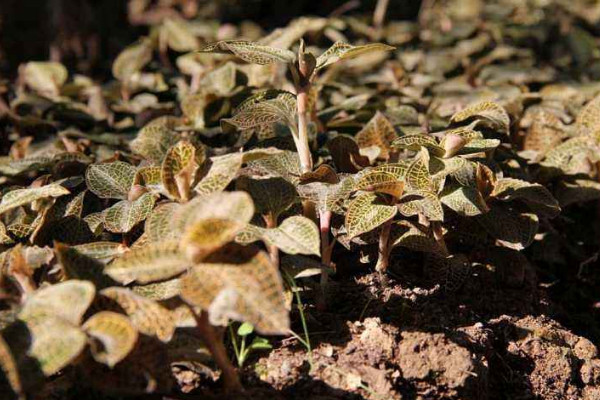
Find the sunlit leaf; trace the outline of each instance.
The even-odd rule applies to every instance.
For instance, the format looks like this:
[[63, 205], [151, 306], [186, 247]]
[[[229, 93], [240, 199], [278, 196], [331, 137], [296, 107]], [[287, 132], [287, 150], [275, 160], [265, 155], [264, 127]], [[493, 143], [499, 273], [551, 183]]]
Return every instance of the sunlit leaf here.
[[196, 162], [196, 149], [192, 144], [186, 141], [181, 141], [169, 149], [163, 161], [161, 170], [162, 174], [162, 181], [166, 190], [173, 198], [185, 201], [189, 200], [189, 194], [190, 188], [194, 181], [196, 172], [198, 166]]
[[298, 195], [294, 186], [287, 181], [281, 178], [253, 179], [245, 177], [238, 179], [236, 189], [248, 192], [253, 200], [256, 212], [263, 215], [273, 215], [276, 219], [279, 215], [290, 207], [296, 200]]
[[115, 60], [112, 66], [112, 72], [116, 79], [123, 81], [128, 81], [136, 73], [142, 70], [142, 68], [152, 59], [152, 48], [149, 41], [145, 39], [137, 43], [129, 46], [120, 53]]
[[380, 150], [381, 158], [387, 158], [392, 147], [392, 144], [397, 137], [397, 134], [394, 128], [390, 122], [381, 112], [377, 112], [375, 115], [363, 128], [355, 137], [359, 147], [364, 148], [372, 146], [377, 146]]
[[390, 51], [395, 49], [394, 47], [380, 43], [372, 43], [359, 46], [355, 46], [338, 41], [336, 42], [328, 49], [317, 58], [316, 70], [320, 69], [332, 64], [340, 60], [353, 58], [373, 52], [386, 51]]
[[211, 53], [233, 54], [247, 62], [262, 65], [266, 65], [276, 62], [289, 63], [293, 62], [295, 58], [295, 54], [291, 51], [242, 40], [228, 40], [210, 44], [200, 50], [200, 52]]
[[388, 172], [374, 171], [369, 171], [362, 175], [356, 183], [355, 189], [372, 192], [389, 194], [395, 198], [401, 198], [404, 188], [404, 181], [398, 180], [394, 174]]
[[129, 191], [133, 183], [136, 170], [132, 165], [121, 161], [116, 161], [111, 163], [101, 164], [96, 164], [90, 165], [86, 171], [86, 183], [89, 189], [100, 198], [105, 198], [126, 199]]
[[491, 128], [500, 130], [504, 133], [508, 133], [510, 122], [510, 118], [505, 109], [496, 103], [488, 101], [478, 103], [474, 104], [456, 113], [452, 116], [451, 121], [457, 123], [465, 121], [474, 118], [479, 119], [490, 126]]
[[189, 259], [199, 263], [206, 256], [234, 239], [237, 233], [242, 230], [244, 226], [244, 222], [231, 220], [232, 219], [206, 218], [198, 221], [188, 226], [181, 239], [181, 247], [186, 253]]
[[124, 359], [133, 349], [137, 341], [138, 333], [132, 324], [126, 316], [109, 311], [103, 311], [94, 315], [84, 322], [82, 327], [85, 332], [100, 343], [92, 342], [91, 347], [93, 357], [97, 361], [112, 367]]
[[160, 164], [164, 158], [169, 148], [170, 148], [178, 142], [179, 136], [168, 127], [158, 124], [149, 123], [143, 128], [139, 132], [137, 136], [130, 144], [132, 151], [143, 156], [148, 160], [156, 164]]
[[394, 217], [398, 210], [395, 206], [386, 204], [375, 193], [364, 193], [359, 195], [354, 199], [349, 204], [345, 219], [345, 226], [349, 236], [351, 238], [370, 231], [376, 228]]
[[512, 178], [502, 178], [497, 180], [493, 190], [489, 195], [503, 201], [510, 201], [518, 199], [523, 201], [531, 207], [533, 211], [552, 218], [560, 213], [559, 203], [545, 187], [539, 184]]
[[151, 299], [140, 296], [126, 288], [115, 287], [111, 287], [102, 290], [99, 294], [117, 303], [125, 312], [128, 315], [131, 322], [140, 333], [151, 336], [155, 336], [163, 342], [168, 342], [173, 336], [175, 329], [175, 321], [171, 312], [167, 309]]
[[209, 311], [211, 323], [219, 325], [226, 324], [228, 319], [250, 322], [260, 334], [285, 334], [289, 329], [289, 318], [283, 293], [283, 285], [276, 266], [271, 263], [267, 254], [263, 252], [257, 252], [236, 260], [236, 263], [204, 263], [196, 265], [183, 279], [182, 297], [189, 303]]
[[135, 201], [123, 200], [117, 203], [104, 211], [104, 225], [107, 230], [120, 233], [129, 232], [134, 226], [143, 221], [149, 216], [152, 211], [155, 201], [155, 197], [150, 193], [145, 193]]
[[0, 214], [3, 214], [13, 209], [36, 201], [42, 199], [49, 198], [54, 198], [69, 194], [69, 190], [61, 185], [60, 183], [53, 183], [47, 185], [35, 188], [31, 188], [11, 190], [3, 196], [0, 205]]
[[465, 216], [472, 216], [479, 215], [488, 211], [489, 209], [483, 198], [476, 188], [466, 186], [454, 185], [448, 185], [442, 192], [440, 196], [440, 202], [460, 215]]

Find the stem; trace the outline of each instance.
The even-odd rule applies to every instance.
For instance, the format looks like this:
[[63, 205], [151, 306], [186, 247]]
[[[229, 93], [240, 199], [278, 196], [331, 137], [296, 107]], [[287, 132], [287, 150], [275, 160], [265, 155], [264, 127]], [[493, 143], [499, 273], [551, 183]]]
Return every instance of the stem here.
[[375, 28], [379, 31], [382, 27], [384, 22], [387, 10], [389, 4], [389, 0], [378, 0], [376, 6], [373, 16], [373, 24]]
[[[286, 274], [288, 280], [294, 294], [296, 298], [297, 304], [305, 337], [305, 339], [301, 340], [302, 344], [306, 347], [308, 355], [308, 361], [310, 366], [311, 372], [313, 368], [312, 347], [310, 341], [309, 332], [306, 320], [304, 313], [304, 305], [301, 299], [299, 291], [294, 279]], [[299, 337], [294, 332], [290, 330], [291, 334], [296, 337]]]
[[298, 125], [298, 135], [297, 148], [300, 160], [302, 173], [312, 172], [313, 164], [308, 139], [308, 93], [310, 88], [310, 84], [305, 85], [305, 86], [297, 88], [297, 103]]
[[[321, 246], [321, 262], [324, 266], [329, 267], [331, 263], [331, 257], [333, 246], [330, 245], [330, 228], [332, 215], [332, 211], [320, 211], [319, 215]], [[324, 267], [321, 272], [319, 296], [317, 300], [317, 309], [324, 311], [327, 303], [325, 294], [328, 283], [328, 270]]]
[[231, 322], [229, 325], [229, 330], [232, 344], [236, 358], [238, 361], [238, 366], [241, 368], [242, 364], [240, 360], [240, 351], [239, 353], [236, 337]]
[[[275, 245], [265, 243], [272, 262], [274, 265], [278, 267], [280, 263], [279, 250]], [[268, 229], [272, 229], [277, 227], [277, 217], [273, 215], [273, 213], [263, 215], [263, 218]]]
[[237, 369], [232, 364], [227, 355], [222, 339], [222, 333], [219, 333], [216, 328], [209, 323], [208, 312], [202, 311], [200, 315], [196, 315], [196, 319], [198, 327], [198, 333], [201, 338], [212, 355], [217, 365], [222, 371], [225, 390], [230, 392], [243, 390], [239, 377]]
[[389, 265], [389, 258], [391, 250], [389, 243], [390, 234], [393, 220], [388, 220], [390, 221], [385, 222], [380, 233], [378, 254], [378, 258], [375, 270], [377, 271], [382, 275], [386, 272]]

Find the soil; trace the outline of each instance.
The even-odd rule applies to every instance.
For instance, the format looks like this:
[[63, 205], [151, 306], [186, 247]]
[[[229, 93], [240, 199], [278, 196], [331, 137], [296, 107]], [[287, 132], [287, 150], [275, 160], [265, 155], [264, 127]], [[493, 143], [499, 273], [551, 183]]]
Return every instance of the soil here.
[[[329, 309], [323, 312], [307, 307], [306, 314], [312, 349], [310, 354], [298, 340], [287, 338], [276, 342], [272, 351], [261, 354], [250, 360], [242, 374], [246, 391], [238, 396], [218, 392], [218, 384], [196, 388], [190, 392], [194, 398], [211, 399], [366, 399], [378, 400], [385, 399], [506, 399], [591, 400], [600, 399], [600, 360], [597, 347], [588, 339], [573, 333], [550, 316], [560, 314], [556, 305], [551, 302], [531, 267], [527, 265], [515, 275], [500, 274], [476, 266], [461, 288], [454, 292], [445, 292], [439, 285], [414, 271], [406, 270], [382, 282], [377, 273], [355, 276], [349, 273], [330, 284]], [[302, 326], [296, 309], [293, 316], [295, 332], [302, 336]], [[307, 304], [311, 303], [309, 292], [304, 294]]]

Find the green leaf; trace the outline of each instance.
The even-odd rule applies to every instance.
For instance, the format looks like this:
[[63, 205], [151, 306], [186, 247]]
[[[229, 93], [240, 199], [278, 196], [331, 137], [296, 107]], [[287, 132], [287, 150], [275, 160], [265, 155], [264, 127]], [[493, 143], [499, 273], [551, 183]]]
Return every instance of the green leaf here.
[[373, 146], [377, 146], [380, 150], [380, 156], [385, 159], [389, 157], [389, 153], [392, 149], [392, 144], [398, 137], [396, 132], [391, 122], [380, 112], [378, 110], [374, 116], [355, 137], [358, 145], [361, 149]]
[[444, 148], [440, 146], [437, 142], [434, 137], [423, 134], [410, 134], [408, 135], [400, 136], [392, 142], [392, 147], [400, 149], [406, 149], [415, 151], [419, 151], [423, 147], [427, 148], [435, 155], [441, 156], [445, 154]]
[[180, 247], [178, 241], [163, 241], [158, 243], [152, 243], [139, 248], [133, 249], [114, 261], [105, 267], [105, 274], [117, 281], [125, 285], [133, 282], [144, 284], [168, 279], [180, 274], [188, 268], [191, 264]]
[[113, 77], [123, 82], [130, 80], [133, 75], [141, 71], [147, 63], [151, 61], [152, 57], [152, 49], [150, 41], [147, 39], [143, 39], [143, 40], [127, 47], [119, 54], [113, 63], [112, 68]]
[[560, 212], [560, 207], [558, 202], [546, 188], [539, 184], [512, 178], [501, 178], [496, 181], [494, 188], [490, 196], [503, 201], [523, 200], [535, 212], [547, 217], [552, 218], [556, 217]]
[[186, 141], [180, 141], [168, 150], [162, 164], [161, 173], [163, 185], [167, 192], [172, 198], [184, 201], [188, 201], [190, 188], [194, 182], [196, 172], [198, 168], [196, 161], [196, 148], [190, 143]]
[[404, 180], [398, 180], [394, 174], [388, 172], [376, 171], [368, 171], [361, 175], [361, 176], [356, 183], [355, 189], [358, 190], [367, 191], [377, 193], [382, 193], [390, 195], [397, 199], [401, 197], [404, 189]]
[[166, 308], [152, 300], [136, 294], [127, 288], [115, 287], [111, 287], [102, 290], [100, 294], [116, 303], [128, 315], [131, 322], [140, 333], [151, 336], [155, 336], [160, 340], [167, 343], [173, 336], [176, 326], [173, 314]]
[[19, 314], [19, 318], [25, 321], [36, 318], [49, 316], [56, 317], [75, 325], [79, 325], [84, 314], [90, 305], [95, 295], [95, 287], [91, 282], [80, 280], [69, 280], [64, 282], [59, 283], [39, 289], [29, 297], [21, 310]]
[[350, 175], [345, 177], [338, 183], [332, 184], [321, 182], [314, 182], [309, 184], [301, 185], [297, 187], [299, 194], [302, 199], [309, 200], [314, 203], [318, 211], [331, 211], [337, 214], [344, 214], [344, 210], [343, 206], [345, 201], [355, 189], [355, 180], [354, 176]]
[[263, 126], [268, 126], [278, 122], [284, 122], [294, 130], [296, 123], [295, 119], [296, 113], [296, 96], [290, 92], [269, 90], [254, 95], [239, 105], [232, 117], [224, 120], [240, 129], [248, 129]]
[[210, 44], [200, 50], [200, 52], [205, 53], [233, 54], [245, 61], [253, 64], [266, 65], [276, 62], [291, 63], [295, 60], [295, 54], [291, 51], [263, 45], [252, 42], [240, 40], [227, 40]]
[[328, 49], [317, 58], [316, 70], [318, 70], [334, 63], [340, 60], [348, 59], [357, 57], [367, 53], [383, 51], [390, 51], [395, 49], [395, 47], [380, 43], [375, 43], [359, 46], [355, 46], [339, 41], [337, 41]]
[[84, 331], [98, 342], [91, 342], [91, 348], [92, 354], [95, 360], [106, 365], [111, 368], [124, 359], [133, 349], [137, 341], [138, 336], [138, 332], [127, 317], [121, 314], [109, 311], [102, 311], [90, 317], [82, 326]]
[[124, 233], [129, 232], [134, 226], [143, 221], [151, 214], [155, 201], [155, 197], [150, 193], [145, 193], [135, 201], [123, 200], [115, 204], [104, 211], [104, 226], [109, 232]]
[[129, 191], [133, 183], [136, 171], [135, 167], [127, 163], [120, 161], [116, 161], [110, 163], [90, 165], [86, 171], [86, 183], [89, 189], [100, 198], [105, 198], [126, 199]]
[[352, 238], [359, 235], [373, 230], [394, 217], [398, 211], [397, 207], [386, 204], [374, 193], [362, 193], [352, 200], [348, 207], [345, 220], [345, 226], [349, 237]]
[[283, 291], [283, 284], [277, 268], [270, 260], [269, 256], [263, 252], [255, 252], [250, 249], [242, 248], [243, 258], [231, 260], [224, 259], [221, 263], [217, 257], [214, 262], [199, 264], [193, 267], [183, 279], [182, 296], [185, 301], [208, 311], [210, 320], [213, 325], [226, 325], [229, 319], [251, 323], [260, 334], [284, 334], [289, 332], [289, 318]]
[[[26, 323], [31, 333], [33, 340], [28, 355], [37, 360], [41, 369], [46, 376], [50, 376], [55, 374], [73, 361], [81, 354], [87, 343], [87, 337], [80, 329], [66, 320], [49, 316], [28, 319]], [[77, 303], [62, 305], [67, 308]]]
[[54, 183], [36, 188], [31, 188], [11, 190], [3, 196], [0, 205], [0, 215], [18, 207], [31, 203], [41, 199], [59, 197], [70, 193], [69, 190], [64, 187], [59, 183]]
[[245, 336], [249, 335], [254, 332], [254, 327], [250, 324], [246, 322], [244, 322], [239, 326], [237, 331], [237, 335], [241, 336]]
[[225, 189], [237, 175], [243, 161], [243, 153], [232, 153], [227, 155], [212, 157], [210, 158], [207, 164], [208, 171], [204, 174], [198, 184], [194, 187], [194, 191], [200, 195], [207, 195], [213, 193], [219, 192]]
[[288, 151], [283, 151], [282, 153], [262, 158], [258, 160], [251, 161], [248, 163], [247, 170], [248, 174], [253, 176], [272, 177], [281, 177], [295, 185], [297, 185], [299, 181], [298, 177], [302, 174], [298, 155], [296, 152]]
[[130, 144], [131, 150], [135, 153], [141, 155], [149, 161], [155, 164], [161, 164], [168, 150], [179, 141], [179, 136], [168, 127], [152, 122], [142, 128], [135, 139]]
[[405, 195], [398, 204], [398, 209], [400, 213], [406, 216], [415, 216], [421, 213], [431, 221], [444, 221], [444, 214], [442, 204], [435, 193], [428, 191], [414, 191], [409, 194]]
[[421, 151], [419, 154], [409, 166], [406, 172], [405, 177], [407, 189], [410, 191], [433, 191], [433, 185], [429, 169], [429, 157], [427, 151]]
[[454, 114], [451, 119], [452, 122], [457, 123], [465, 121], [474, 118], [479, 120], [491, 127], [491, 128], [496, 129], [508, 134], [510, 125], [510, 117], [504, 108], [496, 103], [488, 101], [478, 103], [474, 104]]
[[320, 244], [319, 229], [313, 221], [303, 216], [293, 216], [284, 220], [281, 225], [275, 228], [268, 229], [257, 227], [253, 227], [255, 236], [254, 240], [263, 239], [267, 244], [275, 246], [285, 253], [290, 254], [320, 255]]
[[273, 215], [275, 219], [283, 212], [288, 209], [291, 205], [295, 203], [298, 196], [296, 189], [291, 183], [281, 178], [253, 179], [246, 177], [241, 177], [237, 182], [236, 189], [245, 191], [249, 193], [253, 200], [256, 212], [262, 215]]
[[98, 242], [92, 242], [74, 246], [71, 248], [84, 255], [91, 258], [102, 261], [109, 261], [124, 254], [128, 249], [121, 243], [105, 241], [100, 241]]
[[476, 188], [452, 184], [443, 189], [439, 200], [445, 205], [460, 215], [469, 217], [483, 214], [489, 210], [488, 206], [479, 192]]
[[206, 218], [189, 225], [183, 235], [181, 242], [181, 247], [186, 253], [189, 259], [195, 262], [199, 262], [208, 255], [234, 239], [237, 234], [244, 228], [244, 222], [229, 219], [211, 218]]

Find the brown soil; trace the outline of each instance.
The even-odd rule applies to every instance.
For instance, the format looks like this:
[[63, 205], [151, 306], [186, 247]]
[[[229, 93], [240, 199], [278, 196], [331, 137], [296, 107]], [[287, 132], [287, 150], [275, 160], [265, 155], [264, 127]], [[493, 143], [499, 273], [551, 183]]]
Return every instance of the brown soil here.
[[[411, 271], [403, 271], [397, 282], [390, 278], [383, 284], [375, 274], [341, 278], [330, 287], [329, 310], [323, 313], [308, 307], [307, 316], [312, 346], [311, 358], [298, 340], [288, 338], [278, 341], [274, 349], [251, 360], [243, 373], [246, 392], [236, 396], [215, 392], [215, 385], [194, 390], [194, 398], [271, 399], [374, 399], [547, 399], [551, 400], [600, 399], [600, 361], [597, 348], [590, 340], [574, 334], [548, 316], [555, 312], [544, 291], [537, 287], [535, 273], [528, 267], [510, 276], [475, 268], [463, 286], [456, 292], [446, 293], [438, 285]], [[301, 335], [302, 330], [296, 310], [294, 331]], [[307, 304], [311, 302], [310, 296], [305, 294]]]

